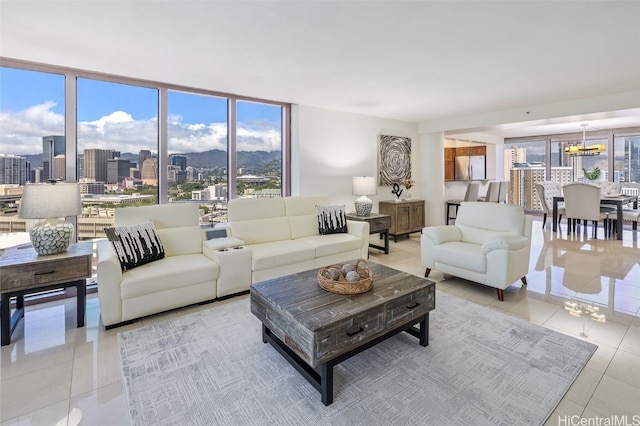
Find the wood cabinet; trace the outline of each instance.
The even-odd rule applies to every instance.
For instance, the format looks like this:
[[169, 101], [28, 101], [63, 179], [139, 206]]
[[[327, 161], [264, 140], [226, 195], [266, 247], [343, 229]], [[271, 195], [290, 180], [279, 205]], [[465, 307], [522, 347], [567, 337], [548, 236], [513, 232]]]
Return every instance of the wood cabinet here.
[[455, 180], [455, 162], [456, 148], [445, 148], [444, 153], [444, 180]]
[[394, 236], [394, 243], [399, 235], [407, 235], [414, 232], [420, 232], [425, 225], [425, 205], [424, 200], [414, 200], [408, 201], [404, 200], [397, 202], [394, 200], [390, 201], [379, 201], [379, 213], [391, 216], [391, 222], [389, 231], [389, 235]]
[[458, 156], [485, 155], [486, 155], [486, 147], [484, 146], [470, 146], [468, 147], [463, 147], [455, 148], [455, 155]]

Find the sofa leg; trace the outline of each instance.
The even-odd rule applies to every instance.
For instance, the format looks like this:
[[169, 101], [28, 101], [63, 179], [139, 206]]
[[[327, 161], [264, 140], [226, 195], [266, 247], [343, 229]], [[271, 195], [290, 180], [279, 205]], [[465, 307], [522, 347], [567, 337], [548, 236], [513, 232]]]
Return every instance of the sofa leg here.
[[544, 228], [546, 223], [547, 217], [547, 213], [544, 213], [543, 216], [542, 228]]
[[523, 276], [521, 279], [522, 285], [526, 286], [527, 284], [526, 276]]
[[504, 301], [504, 293], [503, 289], [497, 289], [496, 288], [499, 301]]
[[425, 271], [424, 277], [428, 277], [431, 271], [431, 269], [430, 268], [426, 268]]

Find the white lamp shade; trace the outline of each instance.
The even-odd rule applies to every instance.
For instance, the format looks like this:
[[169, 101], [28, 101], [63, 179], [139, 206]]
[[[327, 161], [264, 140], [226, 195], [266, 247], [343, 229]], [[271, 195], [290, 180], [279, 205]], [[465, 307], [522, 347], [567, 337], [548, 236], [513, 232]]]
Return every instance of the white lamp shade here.
[[376, 181], [374, 177], [364, 177], [353, 177], [353, 195], [365, 196], [370, 195], [377, 195], [377, 188]]
[[57, 183], [55, 184], [28, 184], [24, 186], [22, 196], [19, 207], [18, 215], [20, 218], [33, 219], [60, 218], [70, 216], [76, 216], [82, 212], [80, 193], [80, 189], [78, 183]]

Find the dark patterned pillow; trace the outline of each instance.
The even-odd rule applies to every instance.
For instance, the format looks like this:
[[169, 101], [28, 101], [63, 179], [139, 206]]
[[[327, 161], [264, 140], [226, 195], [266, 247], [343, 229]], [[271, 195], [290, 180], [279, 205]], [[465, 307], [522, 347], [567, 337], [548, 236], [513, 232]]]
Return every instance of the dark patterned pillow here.
[[345, 205], [329, 205], [325, 206], [321, 205], [316, 205], [318, 224], [318, 228], [319, 234], [323, 235], [341, 233], [347, 233], [347, 222], [345, 209]]
[[149, 263], [164, 258], [165, 255], [164, 248], [159, 238], [156, 234], [154, 224], [150, 221], [134, 225], [104, 228], [108, 240], [112, 242], [118, 256], [121, 266], [123, 272], [144, 264]]

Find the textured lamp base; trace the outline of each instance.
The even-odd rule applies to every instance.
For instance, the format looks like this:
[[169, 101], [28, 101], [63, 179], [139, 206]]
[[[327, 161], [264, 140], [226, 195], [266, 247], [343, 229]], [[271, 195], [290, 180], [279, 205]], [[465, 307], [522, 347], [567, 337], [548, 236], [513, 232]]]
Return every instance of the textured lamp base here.
[[67, 250], [74, 231], [74, 226], [69, 222], [55, 218], [42, 220], [33, 226], [30, 231], [30, 236], [32, 244], [36, 252], [41, 255], [49, 255], [63, 252]]
[[373, 202], [369, 199], [364, 196], [359, 198], [355, 202], [355, 208], [357, 216], [365, 217], [370, 215], [373, 206]]

